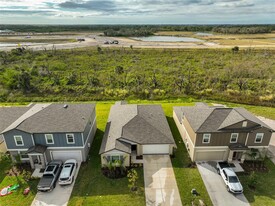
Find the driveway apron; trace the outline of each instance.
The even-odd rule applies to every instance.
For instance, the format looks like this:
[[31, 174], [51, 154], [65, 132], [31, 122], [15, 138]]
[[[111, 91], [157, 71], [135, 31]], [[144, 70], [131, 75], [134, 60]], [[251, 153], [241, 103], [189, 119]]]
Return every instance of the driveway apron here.
[[173, 169], [169, 155], [144, 155], [143, 157], [145, 189], [146, 201], [146, 206], [181, 206], [182, 204], [179, 193], [174, 173]]
[[235, 195], [227, 191], [224, 183], [221, 177], [217, 172], [215, 166], [216, 166], [216, 162], [208, 161], [210, 162], [197, 162], [197, 166], [199, 171], [201, 175], [207, 190], [210, 197], [214, 206], [248, 206], [250, 205], [247, 200], [245, 196], [242, 194]]
[[79, 169], [81, 165], [81, 161], [80, 163], [79, 161], [78, 166], [74, 179], [74, 182], [70, 185], [64, 186], [60, 186], [57, 181], [55, 189], [52, 190], [54, 191], [48, 192], [38, 192], [35, 197], [33, 201], [31, 206], [65, 206], [67, 205], [71, 195], [75, 181], [77, 177], [79, 170]]

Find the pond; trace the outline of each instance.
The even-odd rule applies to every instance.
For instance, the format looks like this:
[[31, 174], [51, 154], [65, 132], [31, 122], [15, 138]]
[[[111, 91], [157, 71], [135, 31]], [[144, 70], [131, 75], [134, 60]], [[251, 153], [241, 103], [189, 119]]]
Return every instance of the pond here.
[[149, 36], [147, 37], [132, 37], [132, 39], [144, 41], [149, 42], [202, 42], [204, 41], [196, 38], [186, 37], [164, 36]]
[[213, 36], [213, 34], [204, 32], [197, 32], [196, 35], [199, 36]]

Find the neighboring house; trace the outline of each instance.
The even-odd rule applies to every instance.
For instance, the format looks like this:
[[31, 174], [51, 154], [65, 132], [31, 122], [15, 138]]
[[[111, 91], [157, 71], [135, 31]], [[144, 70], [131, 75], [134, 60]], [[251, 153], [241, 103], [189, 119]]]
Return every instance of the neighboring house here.
[[[13, 107], [0, 109], [1, 123], [1, 128], [0, 134], [3, 135], [7, 148], [13, 159], [17, 159], [18, 156], [23, 162], [30, 162], [32, 168], [44, 168], [48, 162], [54, 159], [60, 159], [64, 161], [70, 158], [76, 159], [79, 161], [86, 161], [90, 146], [96, 131], [96, 119], [95, 104], [54, 104], [35, 104], [28, 107], [14, 108]], [[11, 120], [9, 116], [11, 114], [14, 118]], [[5, 122], [5, 126], [2, 125]]]
[[273, 130], [248, 111], [242, 108], [210, 107], [203, 103], [197, 103], [196, 106], [190, 107], [173, 107], [173, 116], [192, 161], [217, 160], [226, 160], [231, 161], [236, 160], [243, 161], [249, 158], [248, 154], [251, 148], [259, 149], [259, 151], [265, 151], [268, 147]]
[[148, 154], [172, 154], [175, 143], [167, 121], [163, 111], [161, 105], [146, 105], [126, 104], [123, 102], [118, 102], [112, 106], [110, 112], [104, 135], [99, 154], [101, 155], [101, 162], [103, 167], [108, 161], [114, 162], [117, 160], [124, 160], [124, 166], [128, 166], [132, 163], [142, 163], [142, 156]]

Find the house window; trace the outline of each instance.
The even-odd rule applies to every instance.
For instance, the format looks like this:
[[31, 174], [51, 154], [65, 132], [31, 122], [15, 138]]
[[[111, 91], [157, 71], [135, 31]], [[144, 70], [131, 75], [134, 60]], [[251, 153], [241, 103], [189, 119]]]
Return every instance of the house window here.
[[22, 136], [14, 136], [14, 141], [15, 139], [16, 146], [24, 146], [24, 144]]
[[27, 153], [25, 152], [27, 151], [20, 151], [19, 153], [21, 161], [22, 160], [29, 160], [29, 157]]
[[231, 136], [230, 143], [237, 143], [238, 137], [238, 133], [232, 133]]
[[67, 144], [75, 144], [74, 134], [66, 134], [67, 142]]
[[255, 139], [255, 143], [261, 143], [264, 135], [264, 133], [257, 133]]
[[210, 143], [210, 140], [211, 134], [203, 134], [203, 142], [201, 143]]
[[46, 143], [49, 144], [54, 144], [54, 142], [53, 135], [51, 134], [45, 134]]
[[243, 121], [242, 126], [243, 127], [247, 127], [247, 121]]
[[111, 156], [106, 156], [107, 161], [110, 162], [114, 163], [119, 160], [123, 161], [123, 156], [119, 155], [113, 155]]

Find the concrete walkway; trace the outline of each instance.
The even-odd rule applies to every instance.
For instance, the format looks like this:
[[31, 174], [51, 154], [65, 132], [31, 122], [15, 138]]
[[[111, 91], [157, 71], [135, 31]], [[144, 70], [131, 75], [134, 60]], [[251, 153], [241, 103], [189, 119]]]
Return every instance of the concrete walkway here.
[[31, 205], [32, 206], [67, 206], [69, 200], [73, 189], [74, 184], [78, 174], [80, 166], [81, 166], [81, 161], [80, 163], [79, 161], [78, 166], [76, 173], [74, 182], [70, 185], [64, 186], [60, 186], [57, 181], [57, 183], [55, 189], [52, 190], [54, 191], [48, 192], [38, 192], [35, 197]]
[[146, 206], [182, 206], [182, 204], [179, 193], [174, 173], [173, 169], [169, 155], [143, 155], [144, 164], [143, 162], [144, 170], [145, 189], [146, 201]]
[[242, 194], [235, 195], [227, 191], [224, 183], [220, 175], [218, 175], [215, 166], [216, 166], [216, 162], [212, 162], [208, 161], [210, 162], [198, 162], [197, 165], [199, 171], [201, 175], [209, 195], [211, 199], [214, 206], [248, 206], [250, 205], [247, 200], [245, 196]]
[[[273, 163], [275, 164], [275, 133], [272, 134], [274, 135], [272, 135], [268, 150], [269, 150], [269, 156]], [[275, 120], [269, 119], [259, 116], [258, 117], [258, 118], [270, 127], [275, 131]]]

